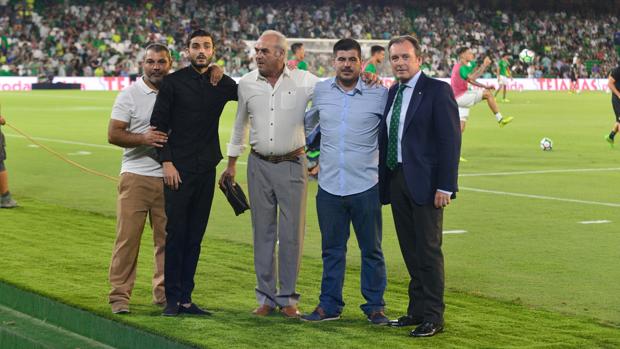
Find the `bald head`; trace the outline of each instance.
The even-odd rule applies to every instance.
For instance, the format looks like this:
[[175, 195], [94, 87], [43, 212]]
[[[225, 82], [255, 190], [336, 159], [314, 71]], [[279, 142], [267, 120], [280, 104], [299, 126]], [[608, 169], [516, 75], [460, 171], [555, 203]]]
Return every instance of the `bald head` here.
[[275, 76], [279, 76], [284, 68], [284, 64], [288, 50], [288, 46], [286, 38], [282, 33], [272, 30], [268, 30], [262, 33], [255, 46], [256, 57], [255, 58], [260, 74], [266, 77]]

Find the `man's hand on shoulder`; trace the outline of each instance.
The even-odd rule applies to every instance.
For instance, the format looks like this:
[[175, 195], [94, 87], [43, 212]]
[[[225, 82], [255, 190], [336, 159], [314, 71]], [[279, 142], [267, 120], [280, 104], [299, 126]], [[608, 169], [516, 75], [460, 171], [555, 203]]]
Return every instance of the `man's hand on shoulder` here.
[[378, 87], [382, 86], [382, 81], [379, 75], [369, 72], [362, 72], [361, 74], [361, 78], [363, 82], [372, 87]]
[[224, 69], [218, 65], [214, 63], [212, 63], [208, 68], [208, 74], [210, 74], [210, 83], [214, 86], [215, 86], [220, 82], [223, 77], [224, 73]]

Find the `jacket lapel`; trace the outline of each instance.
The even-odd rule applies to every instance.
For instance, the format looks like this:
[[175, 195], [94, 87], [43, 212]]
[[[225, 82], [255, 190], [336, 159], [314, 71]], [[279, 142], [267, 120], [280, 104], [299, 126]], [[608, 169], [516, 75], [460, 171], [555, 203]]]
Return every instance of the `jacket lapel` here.
[[405, 120], [405, 124], [403, 129], [403, 133], [406, 131], [414, 118], [415, 113], [421, 103], [423, 96], [424, 85], [425, 85], [427, 78], [424, 73], [421, 73], [419, 78], [415, 86], [407, 112]]

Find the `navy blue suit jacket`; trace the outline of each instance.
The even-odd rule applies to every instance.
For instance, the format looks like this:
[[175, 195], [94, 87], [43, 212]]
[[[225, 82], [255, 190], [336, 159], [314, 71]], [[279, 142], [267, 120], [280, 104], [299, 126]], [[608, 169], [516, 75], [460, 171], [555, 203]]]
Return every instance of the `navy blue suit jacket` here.
[[[433, 203], [435, 195], [437, 189], [453, 192], [453, 199], [458, 189], [457, 180], [461, 141], [460, 123], [457, 104], [450, 85], [444, 82], [430, 78], [422, 72], [414, 90], [407, 111], [401, 142], [402, 156], [402, 168], [410, 196], [416, 204], [423, 205]], [[381, 202], [389, 205], [390, 171], [386, 165], [388, 137], [387, 118], [399, 85], [395, 83], [389, 90], [388, 101], [380, 124], [379, 135], [380, 156], [379, 161], [379, 185]]]

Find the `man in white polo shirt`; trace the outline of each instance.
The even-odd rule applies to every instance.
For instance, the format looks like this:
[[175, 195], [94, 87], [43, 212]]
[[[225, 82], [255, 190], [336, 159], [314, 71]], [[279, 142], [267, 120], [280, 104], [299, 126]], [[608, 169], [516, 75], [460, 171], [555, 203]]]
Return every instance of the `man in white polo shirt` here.
[[166, 46], [159, 44], [151, 44], [147, 48], [142, 64], [144, 75], [118, 95], [112, 110], [108, 131], [108, 142], [124, 148], [120, 181], [118, 187], [117, 214], [117, 234], [109, 272], [109, 280], [112, 288], [109, 294], [109, 301], [113, 313], [120, 314], [129, 313], [129, 301], [134, 284], [141, 237], [148, 214], [153, 233], [154, 246], [154, 273], [152, 282], [153, 292], [153, 303], [163, 306], [166, 302], [164, 288], [164, 257], [166, 234], [165, 230], [166, 222], [161, 164], [156, 159], [155, 147], [161, 147], [167, 140], [167, 135], [150, 126], [150, 119], [159, 86], [171, 66], [171, 56]]

